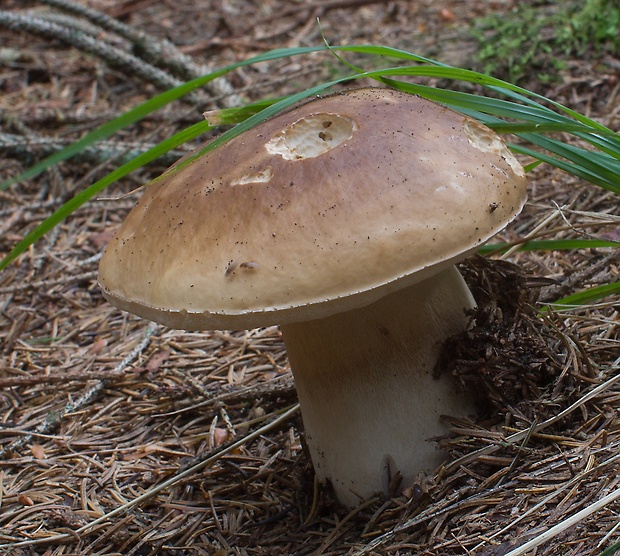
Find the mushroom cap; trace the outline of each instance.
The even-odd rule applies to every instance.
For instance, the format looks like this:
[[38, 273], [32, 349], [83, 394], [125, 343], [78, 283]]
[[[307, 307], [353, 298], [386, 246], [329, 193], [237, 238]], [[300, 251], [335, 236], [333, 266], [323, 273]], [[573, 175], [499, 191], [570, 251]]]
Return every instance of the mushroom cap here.
[[422, 280], [471, 254], [519, 213], [527, 197], [525, 172], [498, 135], [475, 120], [427, 100], [390, 89], [367, 87], [310, 100], [261, 124], [150, 184], [106, 249], [99, 267], [99, 281], [105, 297], [118, 307], [151, 320], [182, 329], [238, 329], [322, 318], [371, 303], [390, 292]]

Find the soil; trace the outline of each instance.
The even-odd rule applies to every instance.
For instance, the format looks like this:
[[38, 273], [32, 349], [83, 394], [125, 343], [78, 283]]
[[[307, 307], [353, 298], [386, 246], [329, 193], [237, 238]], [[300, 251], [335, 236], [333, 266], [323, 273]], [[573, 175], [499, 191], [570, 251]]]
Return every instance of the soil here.
[[[303, 428], [286, 354], [277, 328], [199, 333], [167, 329], [118, 311], [103, 299], [97, 285], [97, 265], [103, 248], [136, 199], [129, 193], [149, 181], [198, 142], [198, 138], [118, 182], [66, 218], [0, 273], [0, 554], [195, 555], [369, 554], [516, 555], [525, 542], [540, 540], [527, 554], [597, 555], [618, 541], [620, 409], [618, 298], [613, 296], [586, 307], [540, 313], [541, 304], [590, 286], [618, 281], [620, 269], [618, 250], [516, 251], [507, 259], [474, 257], [461, 268], [479, 302], [469, 330], [445, 346], [445, 364], [461, 382], [482, 392], [484, 410], [477, 420], [451, 420], [451, 433], [438, 441], [451, 455], [446, 464], [388, 499], [375, 497], [350, 512], [337, 505], [328, 486], [317, 482], [304, 446]], [[473, 67], [476, 43], [468, 31], [475, 18], [495, 12], [509, 16], [517, 0], [434, 0], [382, 2], [367, 0], [284, 1], [100, 0], [77, 2], [147, 35], [130, 38], [70, 13], [71, 1], [3, 0], [0, 11], [0, 180], [16, 176], [52, 152], [180, 81], [275, 48], [321, 45], [321, 32], [331, 44], [375, 43], [400, 48], [462, 67]], [[156, 112], [74, 158], [0, 192], [0, 256], [4, 256], [37, 225], [76, 194], [142, 150], [199, 121], [203, 112], [296, 92], [345, 72], [331, 54], [316, 53], [245, 67]], [[544, 165], [530, 172], [530, 200], [522, 214], [498, 239], [516, 241], [540, 225], [545, 238], [586, 237], [620, 238], [616, 221], [605, 216], [618, 214], [618, 196]], [[524, 84], [616, 130], [620, 129], [620, 59], [601, 61], [587, 56], [568, 62], [556, 82], [546, 86], [531, 79]], [[174, 45], [154, 54], [162, 74], [149, 73], [149, 49], [165, 39]], [[362, 64], [365, 59], [351, 55], [346, 60]]]

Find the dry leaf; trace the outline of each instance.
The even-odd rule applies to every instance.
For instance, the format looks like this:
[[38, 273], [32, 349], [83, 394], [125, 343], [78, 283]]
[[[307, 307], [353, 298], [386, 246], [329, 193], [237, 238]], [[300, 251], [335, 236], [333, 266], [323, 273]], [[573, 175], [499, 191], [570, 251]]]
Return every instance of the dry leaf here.
[[42, 460], [47, 458], [46, 454], [44, 449], [42, 445], [37, 444], [33, 444], [31, 448], [31, 452], [34, 458], [38, 460]]
[[34, 502], [31, 498], [24, 494], [19, 494], [18, 497], [18, 503], [24, 506], [34, 506]]
[[102, 338], [97, 340], [93, 343], [89, 349], [90, 354], [98, 354], [102, 352], [107, 345], [108, 343], [107, 339]]
[[160, 350], [155, 353], [148, 361], [145, 366], [146, 371], [150, 373], [152, 372], [156, 372], [161, 366], [164, 363], [168, 360], [170, 356], [170, 352], [167, 350]]
[[455, 21], [455, 17], [454, 13], [450, 10], [446, 8], [440, 10], [439, 15], [440, 19], [445, 22], [451, 22]]
[[213, 442], [215, 448], [223, 444], [229, 440], [229, 432], [227, 429], [216, 427], [213, 433]]

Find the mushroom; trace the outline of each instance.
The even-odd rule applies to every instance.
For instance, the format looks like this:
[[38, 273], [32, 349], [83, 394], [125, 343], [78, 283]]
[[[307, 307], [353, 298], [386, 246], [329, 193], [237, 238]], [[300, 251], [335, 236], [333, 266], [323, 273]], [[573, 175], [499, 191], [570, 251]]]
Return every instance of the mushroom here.
[[280, 324], [295, 381], [309, 450], [318, 478], [331, 483], [340, 501], [350, 508], [371, 495], [412, 484], [418, 473], [434, 469], [446, 456], [429, 440], [445, 433], [444, 414], [464, 416], [476, 411], [472, 397], [456, 389], [450, 377], [434, 374], [443, 341], [467, 327], [466, 311], [476, 303], [454, 264], [474, 252], [519, 213], [527, 197], [524, 170], [497, 135], [476, 120], [416, 96], [384, 88], [364, 88], [313, 99], [267, 121], [151, 184], [107, 247], [100, 264], [99, 281], [106, 299], [122, 309], [180, 330], [241, 329]]

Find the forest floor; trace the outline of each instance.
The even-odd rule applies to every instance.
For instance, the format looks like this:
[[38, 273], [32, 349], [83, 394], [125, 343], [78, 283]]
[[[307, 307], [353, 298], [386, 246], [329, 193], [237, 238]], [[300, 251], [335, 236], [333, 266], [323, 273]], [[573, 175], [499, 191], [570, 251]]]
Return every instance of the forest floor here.
[[[541, 316], [538, 305], [590, 286], [619, 281], [620, 261], [617, 249], [512, 253], [507, 262], [474, 257], [462, 270], [481, 304], [466, 346], [455, 342], [455, 372], [487, 392], [488, 404], [478, 420], [455, 420], [442, 444], [450, 456], [445, 465], [389, 499], [373, 498], [350, 512], [337, 505], [328, 487], [317, 483], [303, 443], [303, 426], [284, 346], [277, 328], [199, 333], [167, 329], [118, 311], [104, 300], [97, 286], [97, 265], [103, 248], [136, 199], [124, 195], [148, 181], [197, 143], [190, 143], [165, 158], [128, 176], [76, 211], [0, 273], [0, 554], [181, 555], [388, 554], [514, 556], [525, 542], [542, 539], [528, 554], [598, 555], [620, 538], [620, 500], [611, 498], [620, 488], [620, 406], [618, 298]], [[476, 18], [493, 13], [509, 15], [520, 0], [435, 0], [381, 2], [369, 0], [300, 1], [92, 0], [82, 3], [148, 36], [136, 39], [50, 6], [61, 2], [3, 0], [0, 11], [0, 180], [18, 175], [39, 159], [179, 81], [275, 48], [322, 45], [321, 31], [332, 44], [374, 43], [401, 48], [451, 64], [472, 67], [478, 44], [469, 31]], [[203, 111], [295, 92], [345, 72], [339, 61], [325, 52], [243, 67], [185, 100], [175, 102], [77, 157], [0, 192], [0, 256], [4, 254], [63, 203], [139, 151], [202, 119]], [[618, 196], [543, 164], [531, 172], [528, 204], [520, 217], [502, 233], [501, 240], [517, 240], [538, 227], [545, 238], [598, 237], [620, 240], [617, 222], [606, 216], [618, 214]], [[620, 58], [569, 58], [553, 81], [543, 84], [530, 74], [524, 85], [618, 130], [620, 126]], [[156, 75], [144, 73], [147, 46], [157, 46], [165, 38], [175, 45], [163, 55], [179, 62]], [[76, 35], [144, 60], [111, 62], [76, 45]], [[22, 23], [7, 24], [6, 14], [26, 16]], [[548, 540], [540, 537], [555, 526], [559, 528]]]

